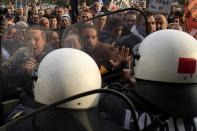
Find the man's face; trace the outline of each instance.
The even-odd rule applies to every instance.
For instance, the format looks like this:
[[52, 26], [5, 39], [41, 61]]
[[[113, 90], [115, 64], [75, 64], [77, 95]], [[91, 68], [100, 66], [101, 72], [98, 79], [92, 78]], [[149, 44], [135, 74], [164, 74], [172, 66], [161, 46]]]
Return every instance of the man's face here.
[[51, 28], [56, 29], [57, 27], [57, 19], [56, 18], [52, 18], [51, 20], [50, 18], [50, 24]]
[[[148, 27], [149, 33], [155, 32], [156, 30], [156, 22], [154, 16], [149, 16], [148, 18], [147, 16], [148, 23]], [[144, 23], [146, 23], [144, 18], [142, 16], [142, 19], [140, 23], [138, 24], [138, 28], [139, 28], [144, 32], [146, 33], [146, 24]]]
[[59, 36], [56, 32], [52, 32], [51, 38], [49, 38], [49, 42], [54, 49], [55, 49], [59, 48], [59, 44], [60, 40]]
[[64, 12], [63, 8], [58, 8], [58, 17], [60, 18], [64, 13]]
[[86, 28], [86, 29], [82, 31], [83, 38], [85, 42], [85, 46], [86, 44], [85, 48], [86, 47], [89, 49], [93, 49], [95, 46], [96, 48], [96, 46], [98, 42], [97, 33], [95, 29], [91, 28]]
[[12, 27], [13, 26], [13, 22], [12, 21], [8, 21], [8, 27]]
[[99, 25], [103, 25], [104, 26], [106, 22], [106, 16], [105, 16], [98, 18], [98, 23]]
[[155, 16], [156, 24], [156, 30], [162, 30], [167, 29], [167, 21], [165, 16], [161, 15], [157, 15]]
[[120, 35], [121, 37], [122, 30], [122, 26], [118, 26], [118, 27], [115, 28], [115, 26], [111, 31], [111, 33], [113, 37], [119, 39]]
[[93, 21], [94, 25], [96, 26], [98, 31], [102, 31], [105, 25], [106, 21], [106, 16], [104, 16], [99, 18], [98, 18], [94, 20]]
[[23, 14], [23, 8], [19, 8], [19, 14]]
[[41, 5], [40, 8], [42, 10], [44, 10], [44, 6]]
[[69, 9], [68, 8], [64, 8], [64, 14], [68, 14], [69, 16]]
[[39, 16], [37, 15], [33, 15], [33, 19], [32, 20], [33, 24], [37, 24], [35, 25], [39, 24]]
[[[32, 2], [34, 3], [31, 3], [32, 7], [36, 7], [36, 3]], [[44, 8], [44, 7], [43, 6], [43, 8]]]
[[50, 9], [46, 9], [45, 12], [46, 15], [50, 15], [51, 13]]
[[44, 28], [49, 28], [50, 27], [49, 20], [48, 19], [44, 19], [41, 26], [46, 27]]
[[28, 4], [27, 2], [27, 7], [30, 7], [31, 5], [30, 1]]
[[[92, 16], [91, 12], [82, 12], [80, 16], [80, 21], [84, 21], [88, 19], [92, 18]], [[91, 21], [87, 21], [86, 24], [91, 24], [93, 22]]]
[[28, 31], [28, 32], [26, 36], [26, 41], [29, 45], [28, 46], [33, 49], [33, 52], [35, 56], [37, 56], [41, 54], [44, 48], [46, 41], [42, 36], [42, 34], [40, 30], [32, 30]]
[[25, 29], [16, 29], [17, 32], [16, 33], [17, 40], [18, 39], [22, 41], [24, 41], [25, 38], [23, 37], [26, 35], [26, 31], [28, 30]]
[[27, 22], [27, 17], [25, 16], [23, 16], [22, 19], [24, 22]]
[[136, 22], [136, 15], [134, 14], [127, 14], [125, 18], [125, 23], [124, 23], [126, 28], [129, 29], [131, 29], [134, 24], [135, 26]]
[[62, 19], [61, 18], [60, 25], [62, 29], [66, 28], [71, 25], [71, 21], [67, 18], [66, 17]]

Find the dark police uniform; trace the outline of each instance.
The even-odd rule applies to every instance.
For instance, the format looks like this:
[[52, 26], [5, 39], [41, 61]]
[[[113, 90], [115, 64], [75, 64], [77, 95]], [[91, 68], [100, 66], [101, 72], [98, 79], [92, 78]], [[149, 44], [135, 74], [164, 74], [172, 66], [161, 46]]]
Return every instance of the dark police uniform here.
[[[111, 130], [116, 131], [137, 131], [136, 127], [135, 126], [133, 117], [131, 111], [128, 106], [123, 100], [116, 96], [107, 94], [103, 96], [102, 96], [101, 100], [99, 104], [101, 113], [104, 120], [104, 130], [109, 131]], [[135, 107], [138, 121], [141, 130], [142, 129], [143, 129], [149, 125], [159, 117], [162, 113], [150, 103], [142, 98], [136, 93], [135, 89], [127, 89], [122, 86], [123, 85], [117, 84], [113, 85], [113, 83], [110, 88], [115, 89], [120, 91], [129, 97]], [[171, 116], [168, 120], [168, 122], [163, 125], [158, 127], [155, 131], [196, 131], [197, 129], [197, 118], [190, 118], [186, 119], [178, 118]]]

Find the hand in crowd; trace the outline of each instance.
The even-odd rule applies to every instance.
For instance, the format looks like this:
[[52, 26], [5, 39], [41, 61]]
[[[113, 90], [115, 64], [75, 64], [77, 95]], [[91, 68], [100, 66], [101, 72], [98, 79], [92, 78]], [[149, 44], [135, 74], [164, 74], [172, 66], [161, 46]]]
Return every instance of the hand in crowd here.
[[124, 66], [122, 70], [124, 73], [125, 79], [126, 81], [125, 86], [128, 87], [133, 87], [133, 86], [136, 82], [135, 78], [131, 76], [131, 73], [132, 71], [130, 67], [132, 59], [131, 55], [130, 57], [129, 54], [129, 48], [125, 48], [125, 46], [122, 46], [121, 53], [119, 53], [119, 49], [116, 49], [116, 53], [117, 59], [116, 61], [110, 60], [110, 62], [114, 68], [118, 69], [119, 68], [124, 65], [121, 65], [125, 62], [129, 64], [129, 68], [124, 68]]
[[119, 49], [117, 47], [116, 50], [116, 54], [117, 58], [116, 61], [110, 60], [111, 65], [115, 68], [117, 69], [120, 68], [122, 63], [124, 62], [128, 62], [129, 66], [131, 63], [132, 58], [133, 57], [129, 56], [129, 48], [125, 48], [125, 46], [122, 46], [121, 53], [119, 53]]
[[25, 68], [24, 66], [25, 70], [25, 71], [29, 72], [30, 71], [34, 68], [36, 64], [36, 60], [33, 58], [31, 58], [27, 60], [25, 64]]

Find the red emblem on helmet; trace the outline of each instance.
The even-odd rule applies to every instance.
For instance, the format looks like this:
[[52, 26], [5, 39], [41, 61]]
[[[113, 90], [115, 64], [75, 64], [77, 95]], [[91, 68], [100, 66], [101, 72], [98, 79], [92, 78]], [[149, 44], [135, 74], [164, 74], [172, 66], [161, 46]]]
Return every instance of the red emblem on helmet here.
[[196, 59], [194, 58], [179, 58], [178, 73], [185, 74], [194, 74], [196, 69]]

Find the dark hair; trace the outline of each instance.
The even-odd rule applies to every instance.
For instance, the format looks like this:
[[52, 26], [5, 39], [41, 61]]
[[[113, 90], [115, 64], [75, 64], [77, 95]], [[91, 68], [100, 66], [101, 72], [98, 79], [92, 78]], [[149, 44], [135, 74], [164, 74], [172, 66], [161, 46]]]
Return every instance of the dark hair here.
[[3, 13], [4, 15], [7, 14], [8, 10], [7, 8], [2, 8], [1, 6], [0, 11], [1, 16]]
[[112, 17], [108, 19], [106, 23], [105, 28], [109, 30], [113, 29], [114, 27], [123, 26], [123, 24], [122, 20], [118, 17]]
[[174, 16], [183, 17], [184, 13], [183, 11], [175, 11], [174, 14]]
[[84, 12], [87, 12], [92, 13], [91, 10], [87, 9], [85, 9], [81, 11], [79, 15], [80, 15]]
[[135, 11], [127, 11], [129, 12], [125, 13], [125, 16], [128, 15], [132, 14], [137, 16], [139, 14]]
[[138, 13], [139, 12], [133, 10], [126, 12], [124, 15], [123, 21], [124, 20], [125, 21], [126, 20], [126, 16], [129, 15], [136, 15], [137, 17]]
[[57, 19], [56, 15], [52, 15], [51, 14], [50, 19], [52, 19], [56, 18]]
[[97, 33], [97, 30], [95, 26], [90, 24], [86, 24], [82, 25], [80, 28], [79, 26], [79, 31], [81, 35], [83, 31], [83, 30], [88, 29], [94, 29]]
[[[143, 13], [139, 13], [137, 16], [136, 20], [136, 24], [139, 25], [141, 22], [142, 18], [143, 18], [145, 17], [141, 14]], [[144, 15], [145, 13], [146, 17], [149, 17], [154, 15], [151, 11], [145, 10], [144, 11]]]
[[64, 10], [63, 8], [65, 8], [61, 6], [57, 8], [59, 9], [63, 9]]

